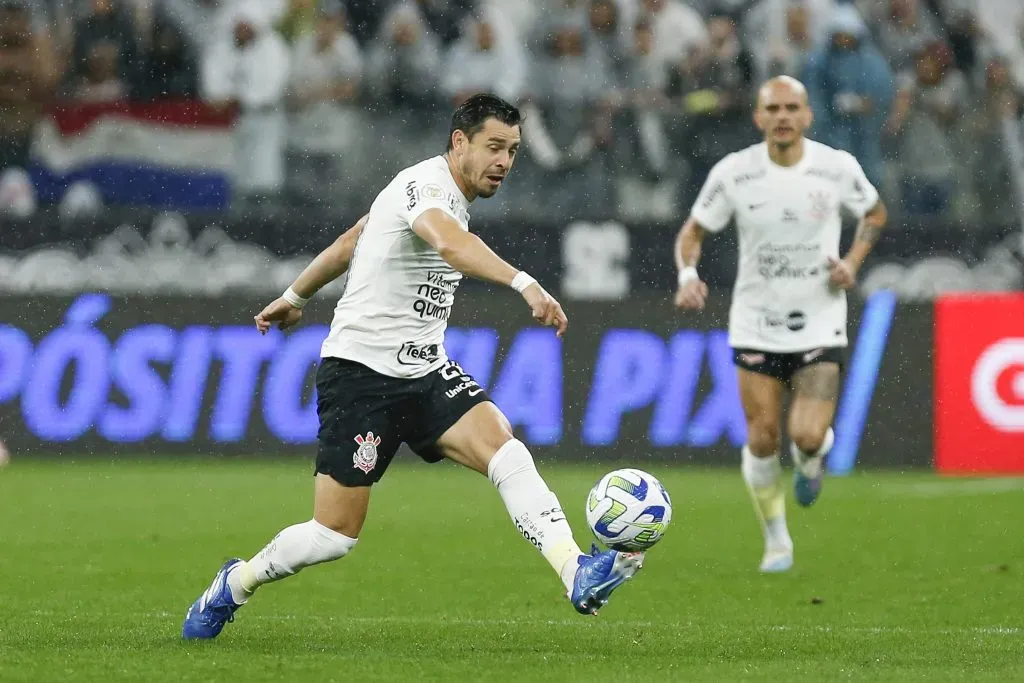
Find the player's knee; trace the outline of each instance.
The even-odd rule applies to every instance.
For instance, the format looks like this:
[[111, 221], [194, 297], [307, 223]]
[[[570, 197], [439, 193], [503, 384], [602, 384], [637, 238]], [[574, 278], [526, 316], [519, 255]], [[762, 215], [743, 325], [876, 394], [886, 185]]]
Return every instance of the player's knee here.
[[797, 422], [791, 425], [789, 436], [794, 445], [800, 450], [805, 453], [816, 453], [822, 446], [825, 440], [828, 428], [828, 424], [820, 425], [807, 422]]
[[511, 426], [506, 417], [502, 414], [492, 427], [485, 433], [480, 435], [480, 449], [484, 452], [490, 454], [495, 453], [509, 442], [516, 439], [512, 431]]
[[754, 421], [748, 424], [748, 446], [754, 455], [760, 457], [767, 457], [779, 451], [781, 440], [778, 426], [769, 422]]
[[357, 538], [361, 529], [361, 524], [352, 519], [348, 519], [337, 517], [327, 519], [321, 518], [315, 518], [316, 524], [325, 529], [327, 529], [334, 533], [346, 536], [352, 538]]
[[332, 561], [345, 556], [354, 548], [357, 542], [357, 538], [345, 534], [337, 530], [328, 527], [312, 519], [310, 525], [310, 544], [311, 564]]
[[495, 456], [513, 441], [517, 443], [510, 424], [503, 414], [488, 428], [479, 433], [473, 441], [471, 449], [477, 459], [484, 467], [480, 468], [480, 472], [487, 472], [486, 467]]
[[488, 477], [494, 485], [500, 487], [503, 482], [511, 477], [526, 473], [536, 474], [536, 466], [531, 453], [521, 441], [511, 436], [507, 441], [494, 451], [487, 464], [486, 471]]

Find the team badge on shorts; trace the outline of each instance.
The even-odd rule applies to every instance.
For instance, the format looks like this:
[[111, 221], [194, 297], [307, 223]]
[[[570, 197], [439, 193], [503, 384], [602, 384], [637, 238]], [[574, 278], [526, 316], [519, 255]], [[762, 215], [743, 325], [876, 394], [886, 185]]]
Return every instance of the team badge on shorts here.
[[368, 432], [365, 437], [361, 435], [357, 435], [354, 439], [358, 446], [353, 456], [353, 462], [355, 467], [368, 474], [376, 465], [378, 457], [377, 448], [381, 442], [381, 438], [374, 436], [373, 432]]

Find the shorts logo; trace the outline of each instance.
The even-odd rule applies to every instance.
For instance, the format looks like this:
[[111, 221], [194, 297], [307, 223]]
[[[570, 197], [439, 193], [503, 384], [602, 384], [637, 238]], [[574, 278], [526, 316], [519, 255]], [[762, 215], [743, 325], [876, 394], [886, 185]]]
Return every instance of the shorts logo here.
[[763, 353], [742, 353], [739, 357], [742, 362], [747, 365], [759, 365], [765, 362], [766, 358]]
[[354, 439], [359, 447], [355, 452], [353, 458], [354, 466], [367, 474], [375, 468], [378, 458], [377, 447], [381, 442], [381, 438], [374, 436], [373, 432], [368, 432], [365, 437], [361, 435], [357, 435]]
[[808, 364], [810, 363], [825, 353], [825, 348], [819, 348], [808, 352], [803, 355], [803, 363]]

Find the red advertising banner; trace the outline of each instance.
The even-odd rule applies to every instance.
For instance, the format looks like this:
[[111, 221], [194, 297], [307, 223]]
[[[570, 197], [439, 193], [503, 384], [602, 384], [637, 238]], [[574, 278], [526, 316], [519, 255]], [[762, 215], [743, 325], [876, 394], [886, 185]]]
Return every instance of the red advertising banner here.
[[1024, 294], [999, 294], [995, 295], [946, 296], [936, 301], [935, 320], [935, 466], [941, 472], [955, 474], [1024, 474]]

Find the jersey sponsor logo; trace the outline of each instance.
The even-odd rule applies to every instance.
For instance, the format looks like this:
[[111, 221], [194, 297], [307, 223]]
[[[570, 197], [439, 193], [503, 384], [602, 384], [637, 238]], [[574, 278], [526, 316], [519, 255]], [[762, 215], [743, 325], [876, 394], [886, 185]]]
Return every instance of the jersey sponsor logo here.
[[806, 315], [803, 311], [795, 310], [783, 315], [775, 312], [767, 312], [763, 314], [762, 319], [765, 327], [772, 329], [784, 327], [789, 330], [795, 332], [802, 330], [806, 325]]
[[763, 178], [766, 176], [766, 171], [762, 169], [762, 170], [753, 172], [743, 173], [734, 176], [733, 181], [737, 186], [749, 182]]
[[826, 192], [813, 192], [809, 195], [811, 203], [810, 215], [813, 221], [821, 221], [827, 218], [832, 209], [832, 205], [831, 196]]
[[367, 474], [375, 468], [378, 458], [377, 448], [381, 442], [380, 436], [375, 437], [372, 431], [364, 435], [357, 435], [354, 439], [358, 446], [353, 456], [353, 463], [356, 468]]
[[826, 169], [811, 168], [806, 171], [804, 175], [809, 176], [817, 177], [836, 183], [840, 182], [842, 175], [840, 172]]
[[431, 318], [444, 321], [449, 319], [454, 298], [454, 293], [458, 287], [461, 277], [456, 273], [446, 273], [439, 271], [432, 271], [427, 274], [427, 282], [417, 286], [416, 297], [412, 307], [420, 318]]
[[759, 246], [756, 254], [757, 266], [759, 275], [766, 280], [792, 280], [816, 277], [821, 273], [821, 265], [822, 259], [820, 245], [803, 243], [789, 244], [783, 244], [768, 242]]
[[783, 210], [781, 221], [788, 223], [793, 222], [797, 222], [799, 219], [796, 211], [787, 208]]
[[701, 202], [702, 208], [709, 208], [720, 195], [724, 194], [725, 190], [725, 186], [723, 182], [719, 181], [710, 189]]
[[414, 208], [418, 201], [418, 195], [416, 187], [416, 181], [409, 181], [405, 188], [405, 192], [407, 199], [406, 210], [410, 210]]
[[421, 365], [433, 363], [440, 357], [440, 344], [417, 344], [413, 342], [404, 342], [399, 350], [396, 358], [398, 362], [403, 365]]

